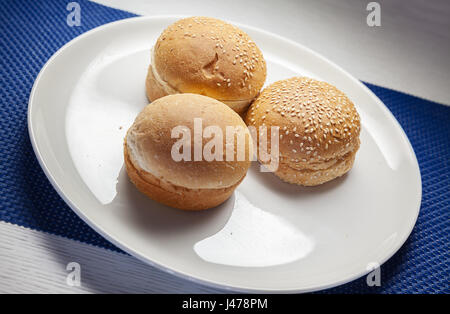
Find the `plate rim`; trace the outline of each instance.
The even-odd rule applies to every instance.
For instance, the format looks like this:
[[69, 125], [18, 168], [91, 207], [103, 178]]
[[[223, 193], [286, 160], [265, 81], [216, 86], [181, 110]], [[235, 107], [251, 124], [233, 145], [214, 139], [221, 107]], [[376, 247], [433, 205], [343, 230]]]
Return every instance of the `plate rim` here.
[[[156, 15], [154, 16], [139, 16], [122, 19], [104, 24], [89, 30], [72, 39], [57, 50], [46, 62], [39, 72], [34, 82], [29, 96], [27, 114], [28, 133], [32, 147], [39, 164], [52, 186], [68, 206], [88, 225], [108, 241], [123, 251], [160, 270], [195, 283], [219, 289], [248, 293], [303, 293], [323, 290], [335, 287], [351, 282], [368, 274], [371, 270], [364, 270], [330, 284], [292, 289], [271, 289], [237, 286], [227, 284], [191, 275], [183, 271], [176, 270], [168, 266], [145, 257], [135, 250], [129, 248], [118, 239], [110, 235], [82, 212], [66, 195], [54, 178], [40, 151], [34, 131], [32, 119], [33, 102], [38, 85], [46, 70], [61, 53], [77, 42], [95, 33], [115, 25], [137, 22], [141, 20], [164, 20], [188, 17], [188, 15]], [[406, 143], [410, 154], [413, 158], [417, 174], [420, 201], [415, 211], [415, 216], [407, 232], [397, 241], [397, 245], [379, 262], [380, 267], [399, 251], [411, 234], [416, 224], [419, 215], [422, 202], [422, 181], [419, 164], [413, 148], [403, 128], [385, 104], [363, 83], [340, 66], [310, 48], [292, 40], [260, 28], [232, 21], [227, 19], [226, 21], [240, 27], [251, 30], [290, 44], [306, 51], [336, 69], [368, 94], [384, 112], [386, 116], [400, 131], [400, 135]], [[107, 250], [111, 249], [100, 247]]]

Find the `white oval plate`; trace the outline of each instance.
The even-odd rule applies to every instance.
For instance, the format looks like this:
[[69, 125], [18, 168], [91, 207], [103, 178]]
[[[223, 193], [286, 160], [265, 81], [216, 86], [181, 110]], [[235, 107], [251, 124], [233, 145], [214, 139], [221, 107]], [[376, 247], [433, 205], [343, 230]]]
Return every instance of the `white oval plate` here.
[[85, 33], [61, 48], [46, 64], [36, 80], [30, 97], [28, 119], [30, 137], [39, 162], [54, 187], [71, 208], [94, 229], [120, 248], [146, 262], [186, 278], [218, 287], [251, 292], [303, 292], [327, 288], [348, 282], [365, 274], [372, 263], [382, 264], [398, 250], [410, 234], [418, 215], [421, 197], [421, 179], [416, 157], [406, 136], [393, 116], [371, 91], [342, 69], [310, 50], [294, 42], [252, 27], [241, 26], [260, 45], [268, 64], [268, 83], [296, 75], [305, 75], [330, 82], [346, 93], [356, 105], [362, 120], [361, 146], [354, 167], [348, 175], [318, 187], [303, 188], [281, 182], [273, 174], [259, 172], [256, 162], [230, 200], [215, 209], [199, 212], [185, 212], [163, 206], [141, 195], [129, 181], [123, 167], [122, 146], [124, 134], [136, 116], [147, 103], [144, 86], [145, 77], [150, 58], [150, 48], [164, 28], [175, 21], [178, 17], [139, 17], [108, 24]]

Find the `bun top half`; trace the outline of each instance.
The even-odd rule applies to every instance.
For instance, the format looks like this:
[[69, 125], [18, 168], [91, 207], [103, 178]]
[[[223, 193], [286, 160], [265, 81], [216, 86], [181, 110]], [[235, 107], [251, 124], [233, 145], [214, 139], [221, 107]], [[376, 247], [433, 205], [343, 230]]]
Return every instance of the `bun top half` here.
[[[239, 115], [226, 105], [212, 98], [195, 94], [177, 94], [160, 98], [145, 107], [128, 131], [126, 137], [127, 150], [131, 161], [137, 170], [147, 172], [159, 179], [174, 185], [194, 189], [214, 189], [230, 187], [244, 177], [250, 165], [253, 146], [251, 136], [244, 122]], [[212, 139], [217, 139], [223, 151], [218, 150], [217, 156], [221, 155], [221, 159], [208, 160], [205, 155], [201, 155], [201, 160], [195, 160], [195, 138], [200, 139], [200, 149], [205, 149]], [[184, 138], [184, 130], [189, 133], [188, 142], [190, 160], [175, 160], [172, 156], [174, 144]], [[231, 137], [233, 145], [226, 141], [227, 127], [238, 128], [245, 141], [240, 147], [237, 142], [238, 136]], [[216, 133], [207, 134], [207, 130], [210, 126], [222, 132], [223, 138], [216, 137]], [[193, 121], [197, 118], [201, 119], [201, 128], [195, 127]], [[230, 154], [233, 158], [227, 160], [227, 150], [231, 146]], [[243, 159], [238, 158], [238, 152], [242, 152]], [[177, 152], [184, 152], [184, 149], [177, 148]], [[173, 135], [173, 130], [178, 127], [178, 131]], [[211, 151], [216, 152], [213, 148]]]
[[204, 95], [223, 101], [251, 101], [257, 95], [264, 84], [266, 77], [266, 63], [260, 50], [255, 43], [245, 32], [230, 24], [217, 19], [205, 17], [192, 17], [179, 20], [165, 29], [158, 39], [153, 49], [153, 62], [159, 77], [172, 88], [180, 93], [192, 93]]
[[295, 77], [278, 81], [265, 88], [247, 112], [246, 121], [249, 126], [253, 125], [257, 127], [264, 125], [269, 128], [273, 126], [279, 126], [279, 143], [280, 157], [288, 162], [305, 163], [319, 163], [328, 161], [342, 156], [349, 152], [359, 148], [360, 118], [352, 101], [341, 91], [331, 84], [306, 77]]

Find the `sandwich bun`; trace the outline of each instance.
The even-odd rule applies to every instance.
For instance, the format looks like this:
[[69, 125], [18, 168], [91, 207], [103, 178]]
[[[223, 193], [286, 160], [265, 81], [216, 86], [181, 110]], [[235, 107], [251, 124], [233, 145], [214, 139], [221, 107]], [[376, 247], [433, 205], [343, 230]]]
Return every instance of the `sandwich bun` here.
[[249, 109], [246, 116], [246, 123], [257, 128], [264, 125], [268, 128], [279, 126], [279, 164], [275, 174], [284, 181], [299, 185], [312, 186], [321, 184], [343, 175], [352, 168], [360, 143], [360, 117], [354, 105], [346, 95], [331, 84], [304, 77], [295, 77], [278, 81], [265, 88]]
[[[236, 187], [241, 183], [250, 165], [253, 146], [251, 136], [245, 124], [238, 114], [224, 104], [212, 98], [195, 94], [178, 94], [163, 97], [146, 106], [136, 119], [127, 132], [124, 142], [124, 155], [126, 170], [130, 179], [141, 192], [156, 201], [172, 207], [188, 210], [201, 210], [217, 206], [230, 197]], [[194, 155], [196, 143], [201, 143], [201, 149], [205, 148], [212, 137], [202, 136], [196, 128], [194, 119], [201, 119], [201, 131], [211, 126], [220, 129], [224, 135], [220, 142], [223, 151], [217, 150], [217, 156], [221, 157], [209, 161], [202, 155], [200, 160], [196, 160]], [[174, 145], [182, 136], [173, 136], [173, 130], [180, 127], [190, 134], [186, 146], [190, 151], [188, 160], [182, 159], [177, 161], [173, 154]], [[231, 142], [226, 142], [226, 130], [228, 126], [241, 129], [245, 143], [242, 147], [237, 144], [237, 136], [233, 137], [233, 145], [230, 154], [232, 160], [228, 159], [226, 154]], [[238, 159], [239, 147], [243, 149], [244, 159]], [[200, 138], [200, 142], [195, 142], [196, 138]]]
[[217, 19], [206, 17], [192, 17], [179, 20], [165, 29], [158, 39], [151, 52], [151, 62], [146, 81], [147, 98], [153, 101], [163, 96], [181, 93], [193, 93], [212, 97], [226, 104], [239, 113], [245, 112], [250, 104], [255, 98], [264, 84], [266, 77], [266, 63], [260, 50], [249, 36], [237, 27]]

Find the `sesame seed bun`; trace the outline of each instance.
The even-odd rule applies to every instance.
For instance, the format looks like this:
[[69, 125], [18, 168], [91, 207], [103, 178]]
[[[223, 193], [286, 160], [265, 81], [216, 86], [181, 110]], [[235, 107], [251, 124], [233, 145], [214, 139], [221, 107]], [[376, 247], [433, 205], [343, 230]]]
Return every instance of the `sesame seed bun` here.
[[151, 52], [151, 64], [149, 68], [146, 84], [147, 95], [150, 101], [166, 95], [181, 93], [193, 93], [209, 96], [225, 103], [238, 113], [244, 112], [260, 91], [266, 79], [266, 63], [260, 50], [249, 36], [237, 27], [217, 19], [205, 17], [191, 17], [177, 21], [162, 32]]
[[[252, 151], [252, 142], [250, 134], [245, 124], [238, 114], [222, 103], [209, 97], [193, 94], [179, 94], [162, 97], [145, 107], [128, 131], [124, 143], [124, 150], [126, 170], [131, 180], [139, 190], [154, 200], [172, 207], [189, 210], [199, 210], [214, 207], [228, 199], [234, 190], [244, 178], [249, 167]], [[195, 141], [194, 118], [201, 118], [203, 133], [207, 127], [212, 126], [220, 129], [223, 133], [222, 150], [221, 158], [207, 161], [203, 154], [200, 160], [194, 161]], [[190, 133], [188, 144], [190, 148], [190, 160], [174, 160], [172, 152], [175, 143], [182, 137], [177, 135], [172, 138], [173, 130], [177, 127], [185, 127]], [[244, 159], [238, 160], [238, 151], [237, 136], [234, 137], [234, 151], [231, 152], [233, 160], [228, 160], [226, 154], [226, 130], [228, 126], [241, 128], [246, 143], [242, 146]], [[202, 150], [213, 137], [199, 136]]]
[[[290, 183], [309, 186], [318, 185], [343, 175], [351, 169], [360, 143], [360, 118], [353, 104], [346, 95], [331, 84], [304, 77], [295, 77], [289, 79], [278, 81], [265, 88], [249, 109], [246, 116], [246, 124], [258, 128], [263, 125], [269, 128], [273, 126], [279, 126], [279, 166], [275, 174], [283, 180]], [[270, 137], [268, 141], [270, 148]]]

